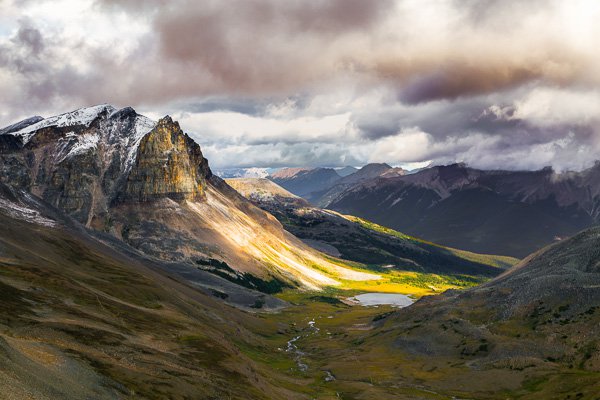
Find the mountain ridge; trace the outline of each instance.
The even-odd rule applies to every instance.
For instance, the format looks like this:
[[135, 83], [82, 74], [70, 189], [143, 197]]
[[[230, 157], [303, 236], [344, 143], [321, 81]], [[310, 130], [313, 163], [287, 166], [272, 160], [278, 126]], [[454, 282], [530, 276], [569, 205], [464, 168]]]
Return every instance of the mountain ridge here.
[[[131, 108], [117, 109], [108, 105], [99, 105], [44, 119], [6, 136], [22, 138], [15, 147], [0, 152], [0, 182], [29, 192], [47, 202], [89, 228], [110, 234], [152, 257], [187, 264], [191, 268], [205, 268], [237, 282], [246, 280], [245, 274], [251, 274], [264, 282], [257, 285], [291, 285], [314, 289], [340, 284], [335, 276], [357, 279], [377, 278], [376, 275], [348, 270], [341, 261], [332, 262], [285, 231], [276, 219], [254, 206], [212, 173], [198, 145], [168, 116], [156, 123], [138, 114]], [[223, 265], [224, 271], [214, 271], [214, 259]]]
[[380, 267], [385, 266], [388, 270], [401, 269], [432, 273], [469, 274], [485, 276], [495, 276], [502, 272], [502, 268], [508, 268], [518, 260], [491, 255], [471, 254], [460, 250], [448, 248], [400, 233], [365, 220], [349, 215], [343, 215], [330, 210], [320, 209], [311, 205], [305, 200], [289, 192], [266, 179], [246, 178], [244, 179], [228, 179], [228, 183], [244, 196], [279, 219], [286, 229], [312, 246], [348, 260], [368, 264], [375, 264]]
[[419, 237], [450, 246], [481, 253], [496, 253], [522, 257], [559, 238], [567, 237], [598, 223], [598, 211], [600, 204], [600, 169], [597, 165], [581, 172], [570, 172], [558, 174], [548, 168], [537, 171], [487, 171], [474, 169], [460, 164], [428, 168], [412, 174], [387, 178], [382, 176], [352, 185], [326, 202], [326, 207], [345, 213], [360, 216]]

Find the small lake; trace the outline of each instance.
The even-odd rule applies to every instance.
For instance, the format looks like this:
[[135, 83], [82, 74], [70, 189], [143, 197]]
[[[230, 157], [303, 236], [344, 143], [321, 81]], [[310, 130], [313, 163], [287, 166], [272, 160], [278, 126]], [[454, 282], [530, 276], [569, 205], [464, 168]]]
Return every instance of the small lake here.
[[348, 300], [352, 301], [364, 306], [389, 305], [400, 308], [408, 306], [412, 304], [415, 301], [407, 295], [390, 293], [365, 293], [349, 298]]

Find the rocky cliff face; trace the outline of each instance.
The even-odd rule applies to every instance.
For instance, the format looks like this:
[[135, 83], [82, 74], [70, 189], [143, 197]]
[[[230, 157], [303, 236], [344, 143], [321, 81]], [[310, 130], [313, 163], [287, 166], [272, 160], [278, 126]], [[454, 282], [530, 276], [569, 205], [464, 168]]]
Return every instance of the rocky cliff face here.
[[207, 180], [211, 175], [207, 160], [203, 157], [199, 146], [169, 117], [162, 118], [158, 124], [138, 114], [130, 107], [118, 110], [108, 104], [75, 111], [46, 119], [32, 118], [3, 129], [0, 135], [0, 181], [30, 191], [88, 226], [95, 225], [109, 217], [109, 209], [115, 204], [122, 202], [143, 202], [167, 198], [178, 201], [203, 199]]
[[199, 146], [169, 116], [155, 122], [138, 114], [131, 108], [117, 109], [108, 105], [99, 105], [44, 119], [34, 118], [20, 122], [0, 131], [0, 182], [29, 192], [64, 212], [89, 228], [109, 234], [150, 257], [174, 263], [183, 270], [203, 268], [231, 281], [254, 289], [273, 290], [287, 284], [315, 288], [339, 283], [330, 276], [364, 279], [367, 274], [350, 272], [329, 261], [284, 230], [274, 217], [257, 208], [212, 174]]
[[211, 175], [207, 160], [203, 157], [200, 147], [187, 135], [183, 133], [178, 123], [167, 116], [159, 121], [156, 127], [143, 138], [139, 146], [134, 164], [128, 176], [124, 192], [124, 199], [131, 201], [149, 201], [166, 197], [175, 200], [200, 200], [205, 199], [206, 181]]

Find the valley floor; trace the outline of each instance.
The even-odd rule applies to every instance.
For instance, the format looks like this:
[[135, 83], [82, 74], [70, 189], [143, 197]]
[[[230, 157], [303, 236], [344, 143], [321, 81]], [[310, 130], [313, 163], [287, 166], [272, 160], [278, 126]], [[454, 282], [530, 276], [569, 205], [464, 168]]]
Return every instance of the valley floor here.
[[[257, 332], [264, 340], [263, 345], [257, 348], [241, 347], [243, 353], [258, 363], [270, 365], [279, 375], [291, 378], [275, 383], [308, 398], [334, 399], [593, 399], [600, 373], [587, 371], [573, 367], [567, 369], [551, 362], [544, 366], [534, 365], [517, 365], [494, 368], [478, 366], [472, 357], [425, 357], [415, 354], [409, 346], [403, 347], [395, 343], [396, 337], [384, 325], [384, 320], [398, 308], [385, 305], [367, 307], [346, 304], [343, 300], [353, 292], [331, 289], [325, 292], [298, 293], [290, 290], [278, 296], [292, 305], [281, 312], [257, 315], [263, 322]], [[515, 327], [514, 335], [522, 328]], [[414, 321], [417, 326], [424, 321]], [[446, 345], [452, 346], [450, 339]]]

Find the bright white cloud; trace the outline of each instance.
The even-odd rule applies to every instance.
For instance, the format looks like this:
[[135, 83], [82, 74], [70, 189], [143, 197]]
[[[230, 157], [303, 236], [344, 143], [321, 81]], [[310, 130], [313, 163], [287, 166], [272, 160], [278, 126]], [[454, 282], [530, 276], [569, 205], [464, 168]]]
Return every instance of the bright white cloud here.
[[573, 125], [597, 124], [600, 120], [600, 90], [585, 90], [550, 88], [536, 88], [529, 93], [522, 99], [515, 101], [513, 119], [523, 119], [542, 126], [550, 126], [558, 124], [575, 124]]

